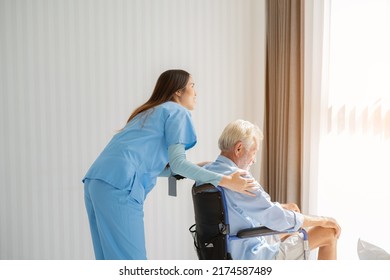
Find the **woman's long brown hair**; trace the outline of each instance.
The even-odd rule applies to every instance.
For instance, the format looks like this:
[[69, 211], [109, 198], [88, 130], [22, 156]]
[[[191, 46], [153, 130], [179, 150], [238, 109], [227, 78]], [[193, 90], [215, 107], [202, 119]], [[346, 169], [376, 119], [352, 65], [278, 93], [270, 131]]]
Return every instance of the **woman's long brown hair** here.
[[162, 73], [158, 79], [155, 86], [154, 90], [151, 96], [147, 102], [135, 109], [126, 122], [128, 123], [136, 116], [141, 113], [149, 109], [168, 101], [172, 101], [174, 95], [177, 91], [185, 89], [186, 86], [190, 77], [189, 73], [183, 70], [173, 69], [175, 70], [168, 70]]

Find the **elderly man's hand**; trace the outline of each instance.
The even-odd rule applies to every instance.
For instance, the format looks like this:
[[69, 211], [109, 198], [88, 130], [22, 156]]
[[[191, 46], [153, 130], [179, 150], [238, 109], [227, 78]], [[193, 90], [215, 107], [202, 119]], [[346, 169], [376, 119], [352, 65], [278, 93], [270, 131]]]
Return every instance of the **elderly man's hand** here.
[[281, 204], [281, 205], [284, 209], [289, 210], [300, 213], [300, 210], [298, 206], [296, 205], [298, 204], [292, 203], [288, 203], [286, 204]]

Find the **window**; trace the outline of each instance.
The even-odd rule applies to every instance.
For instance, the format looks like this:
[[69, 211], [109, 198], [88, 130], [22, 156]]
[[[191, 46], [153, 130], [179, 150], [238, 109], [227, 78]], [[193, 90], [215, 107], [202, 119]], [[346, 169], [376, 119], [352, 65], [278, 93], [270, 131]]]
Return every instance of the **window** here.
[[390, 253], [390, 242], [385, 229], [389, 223], [390, 177], [390, 0], [339, 0], [331, 2], [330, 9], [329, 45], [329, 79], [327, 101], [325, 113], [326, 125], [320, 138], [318, 170], [318, 213], [335, 217], [339, 222], [343, 230], [339, 243], [339, 259], [357, 259], [356, 248], [358, 237], [381, 247]]

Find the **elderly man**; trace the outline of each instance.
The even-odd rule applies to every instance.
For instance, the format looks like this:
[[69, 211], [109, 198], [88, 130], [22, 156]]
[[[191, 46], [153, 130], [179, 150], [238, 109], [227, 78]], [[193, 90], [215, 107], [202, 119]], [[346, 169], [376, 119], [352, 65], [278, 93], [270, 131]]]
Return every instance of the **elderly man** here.
[[[229, 221], [231, 234], [236, 234], [238, 230], [250, 227], [264, 226], [278, 231], [291, 230], [295, 231], [302, 227], [308, 228], [308, 236], [310, 251], [319, 247], [318, 259], [337, 259], [337, 240], [341, 231], [340, 227], [335, 219], [327, 217], [318, 217], [301, 214], [295, 203], [283, 204], [272, 202], [269, 196], [258, 183], [257, 188], [253, 190], [252, 195], [246, 195], [225, 189], [225, 193], [229, 216]], [[247, 121], [237, 120], [227, 125], [221, 135], [218, 143], [221, 152], [216, 161], [205, 165], [206, 169], [226, 175], [232, 174], [239, 169], [248, 170], [255, 161], [256, 156], [262, 136], [260, 129], [255, 125]], [[299, 234], [281, 235], [271, 242], [266, 238], [262, 237], [234, 240], [230, 241], [231, 254], [233, 259], [244, 259], [248, 260], [259, 259], [291, 259], [295, 260], [304, 258], [304, 250], [303, 241]]]

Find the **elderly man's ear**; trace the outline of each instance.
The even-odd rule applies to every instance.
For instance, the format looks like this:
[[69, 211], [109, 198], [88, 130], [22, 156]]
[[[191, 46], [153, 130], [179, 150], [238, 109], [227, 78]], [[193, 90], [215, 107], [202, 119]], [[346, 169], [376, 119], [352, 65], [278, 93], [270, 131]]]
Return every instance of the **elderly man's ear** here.
[[243, 151], [243, 143], [240, 141], [238, 142], [234, 145], [234, 153], [236, 157], [242, 156], [241, 155]]

